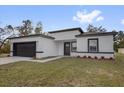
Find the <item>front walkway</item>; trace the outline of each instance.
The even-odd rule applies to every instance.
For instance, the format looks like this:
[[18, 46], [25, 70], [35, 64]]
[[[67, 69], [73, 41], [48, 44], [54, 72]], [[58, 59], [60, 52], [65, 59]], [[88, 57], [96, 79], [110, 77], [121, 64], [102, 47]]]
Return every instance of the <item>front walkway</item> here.
[[26, 60], [29, 61], [34, 62], [38, 62], [43, 63], [51, 61], [62, 58], [62, 56], [57, 56], [59, 57], [50, 58], [42, 60]]

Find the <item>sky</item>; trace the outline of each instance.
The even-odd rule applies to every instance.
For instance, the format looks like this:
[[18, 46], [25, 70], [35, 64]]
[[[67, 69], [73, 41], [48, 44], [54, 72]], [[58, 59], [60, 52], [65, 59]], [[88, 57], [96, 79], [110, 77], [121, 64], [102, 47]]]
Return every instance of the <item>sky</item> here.
[[43, 25], [43, 31], [47, 32], [48, 31], [52, 31], [62, 29], [70, 28], [81, 27], [85, 32], [88, 25], [91, 24], [97, 27], [102, 26], [108, 30], [106, 31], [118, 30], [116, 31], [124, 30], [124, 6], [114, 5], [116, 6], [98, 5], [38, 5], [25, 5], [18, 6], [20, 5], [13, 6], [15, 5], [2, 6], [1, 4], [0, 9], [0, 27], [5, 27], [3, 26], [8, 25], [17, 26], [22, 25], [22, 21], [28, 19], [32, 21], [33, 26], [35, 26], [37, 22], [41, 21]]

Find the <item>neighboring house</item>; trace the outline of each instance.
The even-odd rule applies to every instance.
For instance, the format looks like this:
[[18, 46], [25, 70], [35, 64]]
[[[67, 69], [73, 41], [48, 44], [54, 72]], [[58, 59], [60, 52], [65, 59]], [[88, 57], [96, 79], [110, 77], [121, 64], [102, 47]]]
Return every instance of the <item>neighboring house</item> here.
[[113, 36], [117, 34], [116, 32], [91, 32], [93, 33], [83, 32], [84, 31], [80, 28], [70, 28], [72, 29], [67, 29], [55, 31], [49, 32], [48, 31], [49, 35], [38, 34], [34, 35], [25, 36], [9, 38], [11, 43], [11, 56], [20, 56], [31, 57], [36, 56], [36, 58], [39, 58], [51, 56], [82, 56], [80, 57], [87, 56], [96, 57], [100, 58], [104, 56], [106, 58], [110, 58], [110, 57], [114, 58], [113, 41]]
[[118, 53], [123, 53], [124, 55], [124, 48], [118, 48]]

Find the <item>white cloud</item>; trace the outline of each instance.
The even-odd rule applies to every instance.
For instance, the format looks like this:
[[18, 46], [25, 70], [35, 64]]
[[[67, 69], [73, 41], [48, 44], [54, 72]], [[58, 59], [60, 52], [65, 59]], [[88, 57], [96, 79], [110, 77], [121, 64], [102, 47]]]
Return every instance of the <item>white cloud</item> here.
[[99, 21], [104, 20], [104, 17], [100, 16], [98, 17], [97, 17], [96, 21]]
[[122, 19], [121, 21], [121, 25], [122, 23], [124, 26], [124, 19]]
[[[86, 11], [85, 9], [85, 11], [81, 12], [83, 11], [78, 11], [76, 14], [76, 16], [73, 16], [73, 20], [76, 21], [80, 22], [81, 23], [92, 23], [94, 19], [95, 20], [96, 20], [102, 12], [98, 10], [93, 10], [92, 12], [88, 13]], [[100, 17], [100, 20], [98, 19], [100, 22], [101, 18]]]

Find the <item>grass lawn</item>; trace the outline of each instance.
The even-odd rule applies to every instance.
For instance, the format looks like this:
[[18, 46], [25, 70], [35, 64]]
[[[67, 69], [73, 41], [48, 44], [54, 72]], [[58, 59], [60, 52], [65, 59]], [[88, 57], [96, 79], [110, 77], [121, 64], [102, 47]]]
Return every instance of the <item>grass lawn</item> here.
[[117, 54], [116, 59], [115, 61], [111, 60], [96, 60], [90, 59], [72, 58], [62, 58], [52, 62], [44, 63], [26, 62], [19, 62], [10, 64], [2, 65], [0, 67], [0, 86], [43, 86], [85, 86], [124, 86], [124, 55], [120, 54]]

